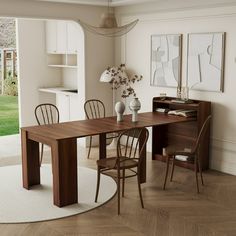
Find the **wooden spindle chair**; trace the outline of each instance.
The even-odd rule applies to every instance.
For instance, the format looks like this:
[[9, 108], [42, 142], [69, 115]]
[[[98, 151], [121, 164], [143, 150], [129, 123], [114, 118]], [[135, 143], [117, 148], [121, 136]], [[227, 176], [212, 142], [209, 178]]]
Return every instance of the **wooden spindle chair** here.
[[[50, 124], [59, 123], [59, 112], [58, 108], [54, 105], [49, 103], [45, 103], [43, 104], [39, 104], [35, 109], [34, 114], [35, 112], [35, 117], [37, 121], [38, 125], [43, 125]], [[40, 164], [41, 167], [42, 160], [43, 158], [44, 144], [41, 144]]]
[[[118, 216], [120, 213], [120, 182], [122, 179], [122, 197], [124, 197], [125, 178], [128, 178], [137, 176], [138, 187], [141, 204], [142, 208], [144, 207], [141, 190], [140, 178], [141, 166], [143, 159], [143, 154], [146, 150], [146, 145], [149, 135], [149, 131], [145, 128], [132, 128], [134, 129], [127, 130], [121, 133], [118, 139], [117, 146], [117, 153], [115, 157], [104, 158], [97, 161], [97, 186], [96, 191], [95, 202], [97, 202], [99, 192], [100, 182], [100, 177], [101, 173], [108, 175], [107, 171], [115, 170], [116, 174], [117, 187], [118, 205]], [[126, 170], [128, 170], [130, 174], [126, 175]]]
[[[84, 109], [86, 116], [87, 119], [94, 119], [103, 118], [106, 116], [106, 112], [104, 103], [101, 101], [97, 99], [89, 99], [91, 100], [87, 100], [84, 105]], [[92, 142], [92, 136], [90, 136], [89, 139], [89, 148], [87, 158], [89, 159], [90, 154], [91, 150]], [[111, 139], [116, 138], [120, 135], [115, 133], [112, 135], [105, 138], [107, 139]]]
[[170, 159], [172, 159], [172, 165], [170, 181], [174, 180], [173, 179], [174, 170], [175, 164], [175, 158], [178, 154], [179, 155], [185, 156], [194, 160], [194, 166], [196, 183], [197, 193], [199, 193], [198, 175], [198, 171], [199, 171], [202, 185], [204, 185], [203, 177], [202, 172], [202, 162], [200, 154], [199, 156], [199, 151], [201, 146], [204, 141], [205, 134], [206, 134], [208, 130], [209, 133], [209, 128], [210, 124], [211, 116], [208, 116], [204, 122], [199, 133], [199, 134], [193, 147], [190, 151], [183, 148], [172, 146], [170, 146], [166, 147], [166, 172], [163, 187], [164, 191], [165, 189], [168, 176], [169, 166]]

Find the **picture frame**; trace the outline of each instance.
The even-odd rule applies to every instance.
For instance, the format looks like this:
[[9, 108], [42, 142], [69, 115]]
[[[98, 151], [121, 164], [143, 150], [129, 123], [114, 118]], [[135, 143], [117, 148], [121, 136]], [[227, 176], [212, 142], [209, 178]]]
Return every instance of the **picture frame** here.
[[162, 34], [160, 35], [151, 35], [151, 55], [150, 84], [151, 86], [166, 87], [172, 87], [176, 88], [181, 86], [182, 66], [182, 34]]
[[224, 74], [225, 52], [225, 44], [226, 32], [213, 32], [211, 33], [192, 33], [188, 34], [187, 55], [187, 84], [190, 90], [210, 91], [215, 92], [224, 92]]

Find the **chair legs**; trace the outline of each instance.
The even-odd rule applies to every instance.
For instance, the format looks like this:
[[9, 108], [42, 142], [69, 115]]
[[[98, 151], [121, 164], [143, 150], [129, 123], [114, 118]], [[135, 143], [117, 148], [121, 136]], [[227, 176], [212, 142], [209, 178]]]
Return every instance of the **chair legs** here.
[[172, 163], [171, 175], [170, 180], [172, 183], [174, 171], [175, 165], [175, 156], [173, 156]]
[[197, 193], [199, 193], [199, 189], [198, 176], [198, 163], [196, 159], [195, 164], [195, 175], [196, 181]]
[[144, 208], [144, 205], [142, 196], [141, 187], [140, 180], [140, 176], [138, 173], [137, 177], [138, 187], [140, 199], [142, 208]]
[[164, 191], [166, 187], [166, 182], [168, 177], [169, 167], [169, 163], [170, 157], [168, 154], [166, 157], [166, 170], [164, 182], [163, 189]]
[[[199, 171], [201, 179], [202, 186], [203, 185], [204, 185], [203, 177], [202, 172], [202, 168], [201, 163], [198, 157], [197, 159], [196, 157], [195, 162], [195, 167], [194, 167], [196, 183], [197, 193], [199, 193], [199, 188], [198, 175], [198, 171]], [[166, 187], [166, 184], [168, 176], [169, 168], [170, 156], [167, 156], [166, 163], [166, 170], [164, 182], [163, 189], [164, 191]], [[173, 179], [174, 170], [175, 166], [175, 156], [173, 156], [172, 166], [171, 173], [170, 181], [174, 180]]]
[[198, 160], [198, 166], [200, 174], [201, 180], [202, 185], [204, 185], [203, 177], [202, 173], [202, 169], [201, 162], [199, 158], [197, 158]]
[[[124, 197], [125, 179], [125, 169], [122, 170], [122, 175], [121, 175], [119, 170], [117, 170], [117, 203], [118, 207], [117, 210], [119, 216], [120, 214], [120, 199], [121, 187], [120, 189], [121, 180], [122, 178], [122, 197]], [[101, 171], [100, 167], [98, 167], [97, 172], [97, 184], [96, 189], [95, 202], [97, 202], [99, 192], [100, 184]], [[144, 205], [142, 195], [141, 189], [140, 176], [138, 172], [137, 177], [138, 187], [139, 195], [141, 203], [142, 208], [144, 208]]]
[[123, 171], [122, 176], [122, 197], [124, 197], [125, 181], [125, 169], [123, 169], [122, 173]]
[[40, 168], [42, 163], [43, 158], [44, 146], [43, 142], [41, 145], [41, 149], [40, 160]]
[[120, 171], [118, 168], [117, 173], [117, 193], [118, 207], [118, 215], [120, 215]]
[[89, 143], [89, 148], [87, 158], [88, 160], [90, 155], [91, 150], [92, 140], [92, 136], [90, 136]]
[[95, 202], [97, 202], [99, 191], [100, 184], [100, 180], [101, 172], [99, 167], [98, 166], [97, 173], [97, 185], [96, 189]]

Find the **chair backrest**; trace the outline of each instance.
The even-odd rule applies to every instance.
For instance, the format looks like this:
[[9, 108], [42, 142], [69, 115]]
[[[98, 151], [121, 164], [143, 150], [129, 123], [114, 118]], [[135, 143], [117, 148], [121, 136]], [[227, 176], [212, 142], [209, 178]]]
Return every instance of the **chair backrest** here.
[[209, 115], [204, 122], [202, 126], [198, 136], [194, 147], [192, 151], [192, 153], [196, 153], [198, 150], [202, 142], [209, 127], [211, 118], [211, 115]]
[[35, 115], [38, 125], [50, 124], [59, 123], [59, 112], [58, 108], [54, 105], [49, 103], [39, 104], [35, 109]]
[[127, 130], [121, 133], [119, 136], [117, 143], [117, 162], [123, 157], [131, 159], [137, 159], [141, 164], [142, 159], [141, 158], [143, 157], [142, 153], [146, 151], [145, 148], [149, 135], [147, 128], [132, 128], [134, 129]]
[[87, 119], [91, 119], [104, 118], [105, 116], [105, 107], [102, 101], [95, 99], [89, 99], [91, 100], [87, 100], [84, 105], [84, 109]]

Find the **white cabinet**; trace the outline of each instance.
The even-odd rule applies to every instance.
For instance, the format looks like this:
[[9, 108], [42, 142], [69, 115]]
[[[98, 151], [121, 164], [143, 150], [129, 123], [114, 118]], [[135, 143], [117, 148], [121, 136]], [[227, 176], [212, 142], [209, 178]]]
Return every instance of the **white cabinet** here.
[[78, 95], [71, 95], [70, 98], [70, 121], [78, 120], [80, 118], [79, 105]]
[[48, 53], [63, 54], [76, 54], [78, 50], [79, 36], [79, 32], [77, 26], [75, 22], [64, 21], [54, 20], [47, 20], [46, 23], [46, 45], [47, 51]]
[[77, 27], [78, 27], [76, 23], [74, 22], [67, 22], [67, 53], [72, 54], [76, 54], [78, 52], [79, 36], [79, 32]]
[[65, 122], [69, 121], [78, 120], [79, 118], [78, 99], [78, 95], [75, 94], [69, 95], [62, 93], [57, 93], [56, 98], [56, 103], [59, 110], [60, 118], [60, 122]]
[[66, 95], [62, 93], [58, 93], [56, 96], [56, 104], [58, 108], [59, 112], [60, 122], [65, 122], [70, 120], [70, 114], [69, 116], [70, 110], [70, 99], [69, 95]]
[[47, 52], [52, 54], [57, 52], [57, 21], [48, 20], [46, 23], [46, 40]]
[[56, 26], [58, 27], [56, 28], [57, 34], [57, 38], [56, 42], [57, 48], [57, 53], [60, 54], [66, 54], [67, 52], [67, 22], [65, 21], [57, 21]]
[[[56, 72], [57, 72], [58, 82], [54, 87], [60, 87], [74, 89], [78, 89], [78, 53], [77, 55], [81, 34], [80, 29], [76, 22], [70, 21], [50, 20], [45, 21], [46, 32], [45, 30], [47, 57], [47, 62], [49, 67], [54, 67]], [[80, 116], [79, 112], [78, 99], [79, 95], [76, 93], [71, 92], [71, 93], [63, 91], [64, 89], [56, 92], [56, 104], [59, 110], [60, 114], [60, 122], [72, 121], [73, 120], [78, 120]]]

